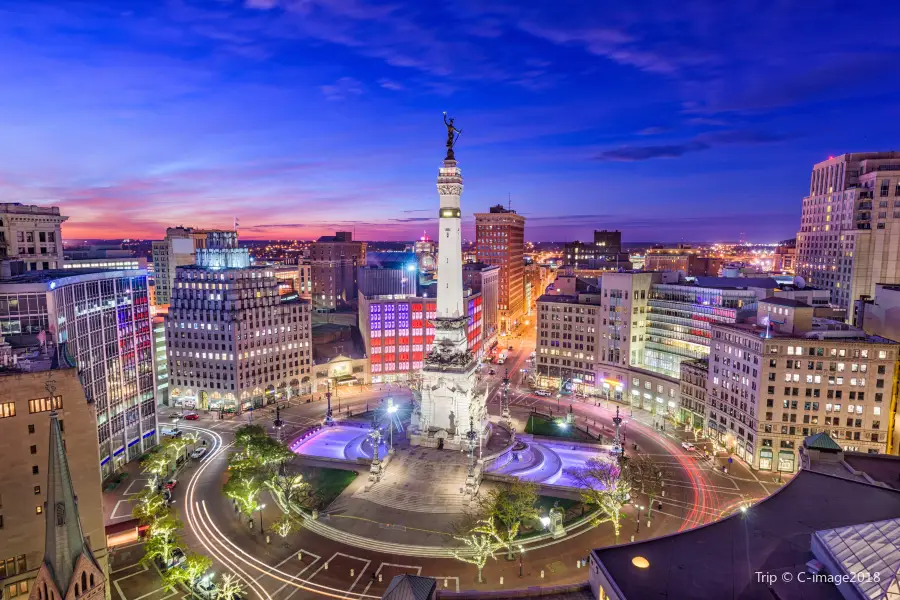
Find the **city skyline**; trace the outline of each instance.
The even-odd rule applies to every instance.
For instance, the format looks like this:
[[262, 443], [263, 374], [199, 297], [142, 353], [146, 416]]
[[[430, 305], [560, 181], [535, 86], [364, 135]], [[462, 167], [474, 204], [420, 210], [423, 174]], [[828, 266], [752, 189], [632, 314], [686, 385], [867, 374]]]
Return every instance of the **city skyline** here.
[[[228, 228], [238, 217], [243, 239], [307, 239], [355, 228], [357, 239], [408, 240], [435, 231], [431, 174], [442, 156], [441, 110], [452, 113], [463, 132], [457, 152], [468, 184], [464, 236], [473, 238], [471, 214], [512, 198], [512, 208], [529, 218], [525, 237], [533, 242], [589, 239], [593, 228], [622, 229], [624, 242], [747, 240], [766, 242], [793, 237], [799, 227], [801, 200], [809, 190], [810, 165], [843, 152], [887, 150], [900, 132], [892, 99], [897, 83], [889, 76], [897, 43], [855, 27], [835, 37], [826, 33], [857, 15], [837, 9], [809, 14], [804, 7], [717, 9], [697, 3], [673, 11], [618, 8], [592, 12], [577, 4], [547, 7], [460, 2], [451, 9], [347, 0], [337, 2], [252, 0], [245, 2], [176, 2], [121, 11], [99, 2], [83, 2], [76, 10], [53, 4], [0, 8], [3, 53], [18, 59], [0, 64], [0, 76], [17, 83], [1, 104], [10, 124], [0, 144], [0, 189], [6, 201], [58, 206], [68, 216], [65, 238], [162, 238], [168, 225]], [[853, 80], [878, 79], [878, 87], [844, 85]], [[881, 23], [889, 30], [897, 17], [885, 11]]]

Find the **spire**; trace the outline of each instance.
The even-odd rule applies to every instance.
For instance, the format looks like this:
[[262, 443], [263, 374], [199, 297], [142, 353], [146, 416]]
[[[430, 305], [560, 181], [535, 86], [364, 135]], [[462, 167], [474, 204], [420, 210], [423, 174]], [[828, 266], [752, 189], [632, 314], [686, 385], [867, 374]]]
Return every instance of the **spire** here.
[[80, 556], [85, 555], [94, 565], [96, 562], [84, 539], [73, 486], [67, 460], [57, 413], [55, 411], [50, 413], [50, 437], [48, 466], [47, 499], [44, 511], [45, 519], [45, 551], [44, 562], [62, 595], [69, 589], [75, 566]]

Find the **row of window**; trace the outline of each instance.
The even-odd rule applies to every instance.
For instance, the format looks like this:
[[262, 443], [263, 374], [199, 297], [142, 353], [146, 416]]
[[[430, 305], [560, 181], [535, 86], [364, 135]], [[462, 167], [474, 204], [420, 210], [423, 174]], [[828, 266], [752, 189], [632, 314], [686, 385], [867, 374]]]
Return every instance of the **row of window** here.
[[[29, 413], [32, 414], [62, 409], [62, 396], [54, 396], [29, 400]], [[13, 402], [0, 403], [0, 418], [8, 418], [16, 416], [15, 403]]]

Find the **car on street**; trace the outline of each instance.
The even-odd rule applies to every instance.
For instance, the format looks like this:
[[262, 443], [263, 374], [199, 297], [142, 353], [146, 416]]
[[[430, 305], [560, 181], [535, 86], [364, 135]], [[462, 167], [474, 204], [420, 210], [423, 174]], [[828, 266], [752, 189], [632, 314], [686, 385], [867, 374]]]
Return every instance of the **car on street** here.
[[550, 391], [541, 389], [534, 391], [534, 395], [545, 397], [549, 397], [552, 395]]
[[184, 415], [184, 419], [187, 420], [198, 420], [200, 416], [196, 413], [191, 412]]
[[215, 600], [217, 593], [217, 587], [213, 582], [210, 577], [202, 577], [195, 585], [195, 590], [198, 596], [211, 600]]
[[496, 374], [496, 370], [494, 369], [490, 369], [489, 371], [489, 375], [494, 375]]
[[176, 479], [169, 479], [163, 484], [164, 488], [168, 490], [172, 490], [176, 487], [178, 483]]
[[191, 458], [195, 459], [199, 459], [203, 457], [206, 453], [208, 448], [204, 447], [200, 447], [196, 449], [191, 453]]
[[689, 451], [693, 451], [697, 448], [691, 443], [686, 441], [681, 443], [681, 445], [684, 450]]
[[170, 420], [176, 421], [182, 418], [182, 417], [181, 413], [176, 412], [170, 414], [169, 417]]

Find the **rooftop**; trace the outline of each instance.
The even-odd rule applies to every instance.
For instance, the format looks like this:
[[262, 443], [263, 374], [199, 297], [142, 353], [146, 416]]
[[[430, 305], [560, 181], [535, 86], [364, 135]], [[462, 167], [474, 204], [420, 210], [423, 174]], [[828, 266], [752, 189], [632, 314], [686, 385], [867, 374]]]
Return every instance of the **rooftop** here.
[[[796, 598], [839, 599], [843, 596], [833, 583], [784, 581], [780, 574], [805, 572], [805, 563], [813, 558], [811, 547], [812, 536], [819, 531], [900, 518], [900, 491], [802, 469], [788, 485], [748, 510], [712, 524], [649, 541], [597, 549], [591, 552], [603, 575], [618, 588], [620, 598], [638, 599], [653, 598], [691, 598], [701, 600]], [[777, 580], [771, 589], [756, 573], [774, 574]], [[635, 557], [642, 557], [649, 562], [649, 568], [637, 568], [631, 563]]]
[[61, 269], [30, 271], [4, 279], [0, 283], [0, 287], [9, 284], [42, 284], [72, 278], [95, 275], [104, 275], [110, 278], [117, 277], [141, 275], [146, 275], [146, 271], [141, 269], [122, 269], [118, 270], [97, 268], [77, 268], [73, 269]]
[[792, 308], [812, 308], [812, 305], [788, 298], [778, 298], [774, 296], [769, 296], [769, 297], [759, 301], [768, 304], [774, 304], [778, 306], [786, 306]]
[[810, 330], [790, 333], [780, 331], [775, 327], [768, 328], [751, 321], [729, 324], [717, 323], [713, 326], [737, 330], [744, 333], [755, 334], [762, 338], [773, 339], [819, 340], [824, 339], [831, 341], [863, 342], [873, 344], [896, 345], [895, 341], [879, 336], [867, 334], [862, 330], [836, 320], [813, 317]]

